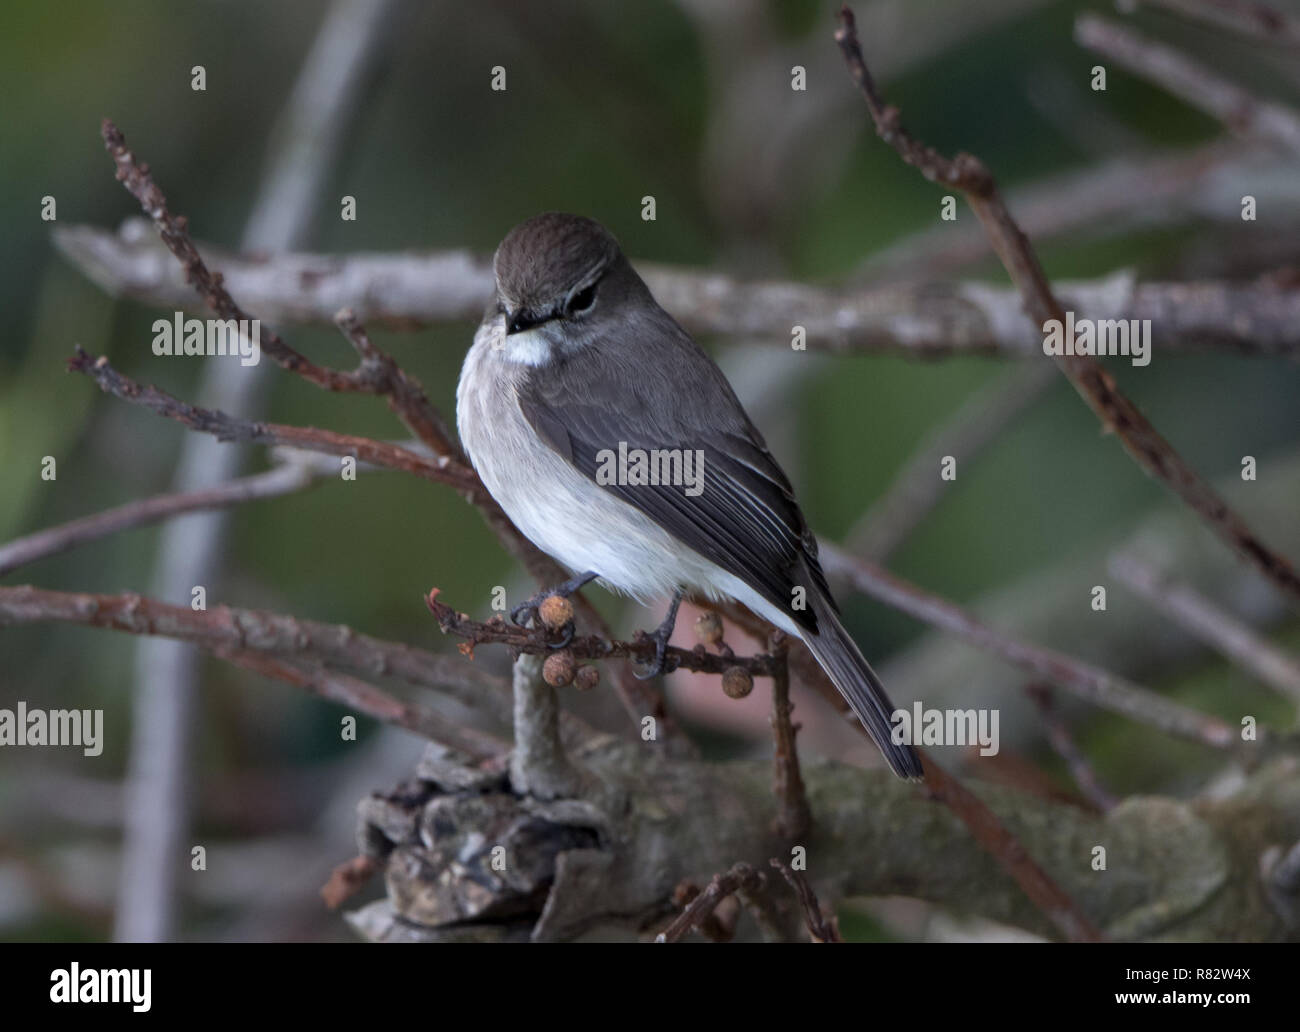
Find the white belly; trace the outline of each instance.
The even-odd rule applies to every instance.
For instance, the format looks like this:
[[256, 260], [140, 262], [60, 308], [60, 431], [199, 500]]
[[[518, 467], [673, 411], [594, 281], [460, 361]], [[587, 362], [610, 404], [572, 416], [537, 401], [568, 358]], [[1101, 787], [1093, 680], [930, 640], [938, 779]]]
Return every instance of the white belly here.
[[460, 437], [485, 486], [522, 533], [538, 547], [575, 573], [596, 572], [605, 586], [643, 602], [670, 595], [679, 587], [712, 598], [734, 598], [790, 633], [799, 633], [792, 620], [739, 579], [678, 541], [634, 507], [594, 484], [546, 445], [527, 422], [518, 405], [514, 385], [519, 366], [492, 344], [502, 331], [499, 319], [481, 325], [463, 368], [457, 394], [457, 418]]

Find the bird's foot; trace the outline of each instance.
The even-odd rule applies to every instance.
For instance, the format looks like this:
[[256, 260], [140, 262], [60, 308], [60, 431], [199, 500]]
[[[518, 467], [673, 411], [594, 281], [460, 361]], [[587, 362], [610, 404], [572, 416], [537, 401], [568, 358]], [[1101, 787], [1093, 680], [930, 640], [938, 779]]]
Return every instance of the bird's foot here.
[[[512, 622], [519, 626], [543, 626], [560, 632], [560, 640], [548, 643], [550, 648], [557, 649], [567, 646], [573, 639], [575, 632], [571, 606], [547, 605], [548, 600], [554, 598], [563, 601], [567, 605], [567, 600], [584, 586], [599, 576], [596, 572], [589, 571], [554, 587], [540, 591], [524, 602], [512, 608], [510, 615]], [[556, 619], [555, 612], [544, 612], [544, 607], [558, 611], [563, 619]]]
[[644, 673], [636, 673], [634, 676], [641, 680], [648, 680], [664, 673], [666, 664], [666, 650], [675, 626], [678, 610], [684, 594], [683, 589], [678, 589], [671, 602], [666, 618], [656, 630], [650, 633], [640, 632], [637, 640], [649, 640], [655, 643], [655, 658]]

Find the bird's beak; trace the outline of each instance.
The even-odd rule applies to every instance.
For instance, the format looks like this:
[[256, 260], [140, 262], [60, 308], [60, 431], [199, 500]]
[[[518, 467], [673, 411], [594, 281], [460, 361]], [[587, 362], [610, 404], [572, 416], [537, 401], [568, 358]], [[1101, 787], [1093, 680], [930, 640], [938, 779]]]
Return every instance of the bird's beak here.
[[507, 336], [530, 328], [535, 322], [526, 310], [520, 308], [511, 313], [508, 309], [505, 313], [506, 329]]
[[507, 335], [518, 333], [551, 320], [554, 316], [550, 314], [537, 315], [525, 308], [521, 307], [512, 312], [508, 310], [504, 312]]

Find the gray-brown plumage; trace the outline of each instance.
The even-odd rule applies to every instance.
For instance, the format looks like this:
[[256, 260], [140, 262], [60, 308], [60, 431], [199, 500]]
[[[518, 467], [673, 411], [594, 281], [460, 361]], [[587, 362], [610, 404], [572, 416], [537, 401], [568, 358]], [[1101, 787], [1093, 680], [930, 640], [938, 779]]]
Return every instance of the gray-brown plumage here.
[[[526, 221], [505, 237], [494, 258], [498, 295], [468, 354], [458, 390], [458, 423], [468, 453], [492, 495], [532, 542], [575, 571], [594, 571], [606, 585], [644, 601], [682, 589], [713, 598], [734, 597], [781, 628], [802, 637], [898, 774], [918, 778], [922, 771], [914, 750], [890, 741], [892, 703], [845, 629], [817, 559], [817, 547], [786, 478], [716, 364], [656, 302], [608, 232], [593, 220], [551, 212]], [[689, 452], [703, 457], [702, 478], [695, 493], [673, 483], [598, 482], [603, 461], [621, 446], [629, 450]]]

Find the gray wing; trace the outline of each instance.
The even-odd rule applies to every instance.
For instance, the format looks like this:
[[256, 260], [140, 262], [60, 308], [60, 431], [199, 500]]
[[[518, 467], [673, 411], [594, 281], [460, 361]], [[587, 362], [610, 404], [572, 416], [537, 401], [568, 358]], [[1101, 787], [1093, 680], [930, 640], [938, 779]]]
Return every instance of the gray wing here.
[[[716, 364], [672, 321], [638, 337], [639, 367], [632, 370], [616, 351], [593, 343], [575, 358], [563, 359], [527, 376], [519, 386], [519, 404], [527, 420], [549, 446], [595, 483], [600, 452], [626, 442], [628, 449], [699, 449], [704, 455], [703, 492], [688, 496], [680, 486], [598, 485], [644, 513], [680, 541], [751, 586], [808, 632], [819, 631], [813, 605], [792, 611], [793, 588], [800, 585], [834, 603], [817, 560], [816, 543], [796, 503], [789, 480], [772, 457]], [[668, 367], [674, 371], [671, 386], [661, 373]]]

